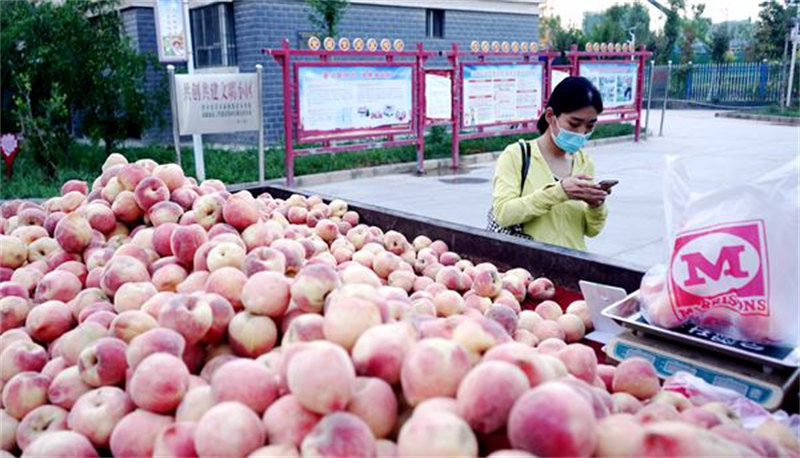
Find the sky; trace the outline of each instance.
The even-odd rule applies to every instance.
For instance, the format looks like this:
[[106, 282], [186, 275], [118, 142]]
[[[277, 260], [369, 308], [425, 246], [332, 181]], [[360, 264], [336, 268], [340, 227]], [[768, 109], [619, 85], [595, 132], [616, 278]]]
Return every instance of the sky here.
[[[758, 5], [762, 0], [688, 0], [686, 4], [706, 3], [705, 16], [710, 17], [714, 23], [722, 22], [726, 20], [745, 20], [749, 18], [755, 22], [759, 9]], [[582, 26], [583, 12], [594, 12], [601, 11], [615, 4], [622, 3], [634, 3], [630, 0], [544, 0], [542, 5], [551, 5], [555, 15], [561, 16], [563, 25], [572, 25], [579, 28]], [[663, 27], [664, 15], [645, 0], [637, 0], [647, 6], [651, 17], [651, 27]], [[663, 4], [667, 4], [667, 0], [659, 0]]]

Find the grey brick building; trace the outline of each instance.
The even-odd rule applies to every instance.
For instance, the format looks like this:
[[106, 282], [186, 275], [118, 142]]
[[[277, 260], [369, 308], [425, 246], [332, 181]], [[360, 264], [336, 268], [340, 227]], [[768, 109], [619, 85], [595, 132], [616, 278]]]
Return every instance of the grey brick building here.
[[[283, 138], [282, 96], [279, 66], [268, 56], [262, 55], [262, 48], [279, 48], [284, 39], [288, 39], [293, 48], [306, 47], [307, 37], [316, 31], [308, 19], [310, 11], [303, 0], [189, 0], [190, 16], [197, 72], [254, 72], [256, 63], [264, 65], [264, 106], [266, 142], [272, 144], [281, 143]], [[448, 49], [453, 42], [467, 50], [472, 41], [538, 41], [539, 0], [351, 0], [339, 28], [339, 36], [349, 37], [402, 39], [409, 48], [422, 41], [427, 49]], [[157, 53], [153, 0], [124, 0], [121, 11], [126, 30], [135, 46], [143, 52]], [[210, 135], [203, 137], [213, 142], [256, 144], [256, 134], [242, 133], [233, 135]], [[166, 140], [170, 138], [171, 126], [162, 130], [152, 131], [146, 137], [151, 140]], [[155, 88], [166, 74], [165, 70], [148, 75], [148, 86]]]

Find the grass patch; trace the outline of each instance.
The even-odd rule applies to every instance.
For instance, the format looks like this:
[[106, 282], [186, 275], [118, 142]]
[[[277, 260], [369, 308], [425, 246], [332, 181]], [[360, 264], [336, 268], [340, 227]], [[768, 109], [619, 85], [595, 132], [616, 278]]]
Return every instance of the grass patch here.
[[[55, 175], [49, 176], [30, 156], [20, 152], [14, 164], [14, 174], [10, 180], [5, 174], [5, 164], [0, 165], [0, 198], [52, 197], [59, 194], [61, 184], [70, 179], [81, 179], [90, 183], [98, 176], [106, 155], [101, 147], [77, 143], [72, 145], [67, 157], [62, 159]], [[388, 164], [414, 161], [417, 157], [413, 146], [334, 154], [326, 154], [300, 157], [295, 160], [295, 176]], [[219, 179], [228, 184], [258, 181], [258, 158], [256, 149], [234, 151], [206, 148], [204, 153], [207, 178]], [[509, 135], [462, 141], [460, 154], [467, 155], [501, 150], [520, 136]], [[131, 161], [148, 157], [162, 163], [174, 162], [174, 149], [170, 146], [151, 146], [126, 148], [119, 151]], [[451, 144], [449, 135], [444, 134], [442, 129], [433, 129], [426, 140], [425, 158], [440, 158], [449, 157], [451, 153]], [[282, 149], [267, 149], [265, 153], [265, 174], [267, 179], [284, 177], [284, 153]], [[605, 138], [633, 134], [633, 126], [628, 124], [606, 124], [597, 127], [592, 139]], [[183, 148], [181, 152], [182, 163], [187, 175], [195, 175], [192, 148]], [[527, 134], [520, 137], [535, 138], [539, 134]]]
[[800, 117], [800, 107], [796, 107], [790, 108], [778, 106], [770, 106], [763, 108], [746, 112], [752, 114], [768, 115], [773, 116], [796, 117], [794, 118]]

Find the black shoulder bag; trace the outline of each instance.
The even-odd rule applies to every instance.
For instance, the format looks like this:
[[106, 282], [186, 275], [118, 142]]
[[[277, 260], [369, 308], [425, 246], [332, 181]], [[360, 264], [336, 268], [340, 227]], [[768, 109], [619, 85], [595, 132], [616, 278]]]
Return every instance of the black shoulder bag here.
[[[496, 221], [493, 214], [493, 209], [490, 208], [487, 215], [487, 230], [494, 232], [510, 235], [523, 238], [529, 238], [531, 237], [523, 233], [522, 226], [521, 224], [514, 225], [506, 227], [500, 226]], [[531, 157], [530, 146], [526, 141], [520, 139], [519, 141], [522, 158], [522, 162], [520, 188], [520, 196], [522, 196], [525, 181], [529, 170]]]

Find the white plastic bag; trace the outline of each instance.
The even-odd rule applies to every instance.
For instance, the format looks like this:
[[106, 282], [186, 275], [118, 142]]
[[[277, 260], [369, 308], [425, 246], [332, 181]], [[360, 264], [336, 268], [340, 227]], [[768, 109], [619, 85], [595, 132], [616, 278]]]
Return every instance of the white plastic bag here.
[[680, 162], [670, 157], [667, 166], [664, 197], [669, 253], [665, 281], [671, 307], [652, 321], [677, 325], [688, 320], [704, 328], [733, 338], [756, 342], [799, 346], [800, 272], [800, 158], [792, 161], [749, 183], [746, 177], [731, 177], [731, 184], [711, 192], [695, 193]]

